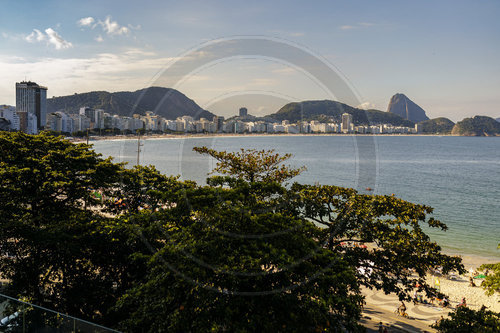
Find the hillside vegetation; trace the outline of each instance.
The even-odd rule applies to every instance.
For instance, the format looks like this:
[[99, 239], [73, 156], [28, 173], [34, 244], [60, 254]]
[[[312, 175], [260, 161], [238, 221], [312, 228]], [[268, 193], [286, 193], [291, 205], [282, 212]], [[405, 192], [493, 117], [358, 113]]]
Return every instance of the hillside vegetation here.
[[447, 118], [443, 117], [439, 117], [439, 118], [432, 119], [420, 122], [422, 126], [422, 133], [434, 134], [450, 134], [455, 124], [454, 122]]
[[494, 119], [490, 117], [484, 116], [476, 116], [472, 118], [466, 118], [456, 124], [452, 129], [451, 134], [455, 135], [470, 136], [500, 136], [500, 123]]
[[366, 110], [355, 108], [346, 104], [335, 101], [327, 100], [319, 101], [308, 101], [288, 103], [277, 112], [268, 116], [277, 120], [288, 120], [291, 122], [302, 121], [319, 120], [324, 121], [328, 119], [339, 122], [343, 113], [350, 113], [353, 117], [354, 124], [359, 125], [365, 125], [387, 123], [396, 126], [406, 126], [413, 127], [414, 123], [408, 120], [406, 120], [395, 114], [376, 110]]
[[198, 119], [203, 117], [211, 120], [214, 115], [208, 111], [204, 110], [193, 101], [180, 92], [174, 89], [158, 87], [151, 87], [131, 92], [126, 91], [112, 93], [104, 91], [98, 91], [51, 98], [47, 100], [47, 112], [64, 111], [70, 113], [74, 113], [78, 112], [79, 108], [86, 106], [98, 109], [102, 109], [111, 114], [115, 114], [123, 116], [131, 116], [136, 113], [144, 115], [145, 111], [152, 111], [161, 116], [167, 119], [175, 119], [178, 117], [186, 115]]

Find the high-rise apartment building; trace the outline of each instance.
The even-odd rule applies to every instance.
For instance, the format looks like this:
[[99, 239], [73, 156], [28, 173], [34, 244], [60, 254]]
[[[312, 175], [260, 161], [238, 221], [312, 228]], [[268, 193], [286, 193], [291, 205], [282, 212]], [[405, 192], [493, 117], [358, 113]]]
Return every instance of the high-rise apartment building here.
[[342, 133], [349, 133], [351, 130], [352, 119], [352, 115], [348, 113], [343, 113], [342, 116], [341, 129]]
[[16, 111], [19, 112], [28, 112], [28, 113], [36, 116], [36, 125], [37, 129], [43, 129], [46, 124], [46, 100], [47, 88], [39, 85], [34, 82], [28, 81], [23, 81], [16, 84]]
[[214, 116], [213, 121], [215, 123], [216, 129], [217, 132], [221, 132], [224, 131], [224, 117], [222, 116]]

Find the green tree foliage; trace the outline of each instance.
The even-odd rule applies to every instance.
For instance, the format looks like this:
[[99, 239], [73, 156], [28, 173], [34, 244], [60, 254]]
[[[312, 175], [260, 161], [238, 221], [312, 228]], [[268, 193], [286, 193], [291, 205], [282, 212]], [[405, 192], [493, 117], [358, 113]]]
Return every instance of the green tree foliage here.
[[280, 164], [289, 159], [291, 154], [280, 155], [271, 150], [267, 151], [263, 150], [258, 151], [254, 150], [246, 150], [242, 149], [236, 153], [221, 151], [221, 152], [203, 147], [196, 147], [192, 149], [201, 154], [206, 154], [211, 156], [218, 161], [216, 168], [212, 171], [230, 175], [235, 178], [244, 180], [248, 182], [274, 182], [281, 183], [294, 177], [306, 169], [304, 168], [293, 169], [288, 166]]
[[[425, 283], [424, 275], [429, 268], [442, 266], [444, 273], [453, 270], [464, 271], [459, 258], [442, 255], [438, 245], [430, 241], [419, 224], [446, 229], [445, 224], [425, 216], [433, 211], [429, 207], [412, 204], [393, 197], [360, 195], [354, 190], [331, 186], [283, 185], [301, 171], [281, 166], [289, 157], [263, 151], [220, 152], [202, 147], [193, 150], [209, 155], [218, 161], [215, 171], [221, 175], [209, 177], [207, 187], [192, 187], [180, 192], [172, 208], [164, 211], [165, 219], [157, 216], [168, 229], [166, 245], [158, 249], [150, 262], [150, 274], [146, 282], [139, 284], [119, 301], [118, 311], [133, 313], [122, 325], [129, 330], [142, 330], [146, 327], [156, 330], [243, 330], [287, 330], [306, 331], [317, 329], [335, 331], [343, 329], [357, 330], [355, 323], [359, 317], [359, 284], [398, 293], [402, 299], [408, 299], [416, 283], [431, 294], [432, 288]], [[376, 244], [369, 248], [340, 246], [347, 242]], [[167, 211], [188, 209], [190, 213], [183, 217]]]
[[453, 128], [451, 133], [455, 135], [476, 136], [496, 136], [500, 135], [500, 123], [494, 119], [490, 117], [484, 116], [476, 116], [472, 118], [466, 118], [458, 122]]
[[[156, 252], [150, 262], [148, 279], [131, 290], [119, 301], [116, 311], [130, 313], [130, 318], [122, 322], [122, 328], [128, 331], [288, 331], [304, 331], [319, 330], [338, 331], [343, 327], [357, 332], [362, 299], [359, 292], [354, 270], [330, 250], [322, 247], [316, 240], [320, 235], [320, 230], [310, 222], [284, 213], [281, 197], [286, 189], [278, 182], [272, 181], [270, 176], [279, 174], [282, 180], [292, 177], [299, 170], [283, 170], [276, 164], [287, 159], [269, 152], [242, 152], [234, 154], [198, 149], [224, 161], [227, 169], [220, 162], [218, 168], [222, 174], [231, 171], [229, 176], [210, 177], [208, 186], [198, 187], [193, 184], [177, 192], [168, 208], [158, 211], [154, 219], [164, 227], [163, 247], [155, 247]], [[242, 165], [251, 156], [249, 165]], [[159, 241], [147, 239], [148, 244]], [[234, 177], [231, 172], [236, 172], [240, 177]]]
[[[496, 263], [494, 264], [484, 264], [479, 267], [479, 270], [483, 271], [487, 271], [488, 273], [485, 279], [481, 285], [486, 291], [487, 296], [492, 296], [495, 292], [500, 294], [500, 263]], [[498, 247], [500, 250], [500, 243]]]
[[479, 269], [482, 270], [488, 270], [489, 272], [482, 284], [482, 285], [486, 290], [486, 294], [490, 296], [494, 294], [495, 292], [500, 293], [500, 263], [495, 263], [497, 264], [485, 264], [481, 265]]
[[[284, 207], [287, 214], [308, 221], [312, 221], [321, 227], [321, 236], [318, 240], [348, 261], [351, 266], [356, 268], [359, 281], [366, 286], [396, 293], [403, 299], [410, 299], [411, 292], [418, 283], [430, 296], [435, 290], [425, 281], [425, 275], [429, 269], [441, 266], [445, 274], [451, 271], [465, 272], [460, 258], [447, 256], [441, 253], [441, 248], [424, 233], [422, 225], [447, 230], [446, 224], [426, 215], [432, 213], [431, 207], [411, 203], [392, 196], [377, 196], [360, 194], [355, 190], [335, 186], [305, 185], [294, 183], [290, 188], [281, 192], [280, 204]], [[241, 151], [237, 153], [220, 152], [202, 147], [194, 150], [211, 156], [219, 161], [215, 171], [249, 182], [274, 180], [281, 183], [294, 177], [302, 170], [289, 168], [279, 164], [292, 156], [288, 155], [279, 157], [271, 151]], [[348, 242], [373, 244], [369, 247], [345, 247], [340, 245]]]
[[[289, 184], [290, 180], [304, 170], [282, 165], [291, 155], [281, 156], [272, 151], [218, 152], [204, 147], [194, 149], [217, 160], [216, 174], [208, 178], [206, 187], [160, 174], [154, 167], [138, 167], [127, 169], [100, 156], [83, 144], [75, 145], [61, 138], [45, 134], [31, 136], [20, 133], [0, 133], [0, 268], [2, 276], [12, 281], [7, 290], [8, 294], [24, 297], [34, 303], [79, 317], [134, 332], [179, 331], [360, 331], [358, 323], [362, 306], [361, 285], [396, 292], [405, 300], [417, 283], [430, 292], [422, 276], [429, 267], [442, 266], [444, 272], [463, 269], [459, 259], [441, 254], [439, 246], [429, 240], [421, 225], [447, 229], [444, 224], [426, 216], [432, 212], [432, 208], [406, 202], [395, 197], [362, 195], [353, 190], [332, 186]], [[367, 243], [368, 247], [342, 246], [349, 242], [354, 244]]]
[[101, 238], [99, 230], [107, 220], [90, 207], [98, 205], [99, 201], [93, 194], [97, 190], [109, 186], [118, 180], [116, 176], [120, 166], [114, 164], [108, 159], [103, 159], [85, 144], [76, 145], [57, 137], [45, 133], [35, 136], [17, 133], [0, 133], [0, 243], [1, 247], [0, 266], [2, 277], [12, 281], [6, 291], [14, 296], [24, 296], [34, 303], [85, 318], [99, 317], [98, 313], [114, 302], [106, 297], [106, 293], [100, 294], [99, 290], [111, 288], [113, 281], [106, 275], [115, 270], [113, 260], [108, 260], [114, 249], [106, 249], [106, 238]]
[[[442, 267], [444, 274], [457, 269], [461, 273], [465, 272], [460, 258], [443, 255], [437, 243], [431, 241], [422, 229], [422, 225], [446, 230], [446, 225], [432, 218], [427, 218], [426, 215], [432, 213], [432, 208], [407, 202], [393, 196], [371, 195], [358, 194], [356, 190], [332, 186], [326, 186], [293, 184], [292, 193], [295, 197], [289, 200], [297, 215], [313, 221], [323, 227], [323, 241], [332, 249], [343, 254], [344, 260], [354, 267], [358, 268], [358, 279], [364, 286], [397, 293], [401, 299], [411, 299], [410, 293], [417, 284], [430, 295], [434, 292], [432, 287], [425, 282], [425, 275], [430, 268]], [[352, 242], [373, 245], [368, 247], [341, 247], [347, 242]]]
[[439, 117], [440, 118], [431, 119], [423, 121], [418, 124], [422, 124], [422, 133], [435, 134], [449, 134], [453, 128], [455, 124], [455, 123], [448, 119], [449, 118]]
[[449, 318], [442, 319], [437, 323], [431, 326], [434, 328], [443, 333], [493, 333], [500, 332], [500, 313], [496, 313], [485, 309], [484, 307], [478, 311], [465, 307], [458, 307], [457, 309], [449, 314]]

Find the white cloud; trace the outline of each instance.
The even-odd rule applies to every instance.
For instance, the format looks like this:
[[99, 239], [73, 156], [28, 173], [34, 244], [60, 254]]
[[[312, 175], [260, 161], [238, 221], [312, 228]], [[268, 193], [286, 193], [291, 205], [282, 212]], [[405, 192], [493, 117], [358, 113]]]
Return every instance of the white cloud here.
[[[81, 27], [89, 27], [92, 29], [97, 28], [95, 27], [100, 26], [103, 32], [109, 36], [120, 35], [128, 35], [133, 30], [140, 30], [142, 25], [137, 25], [135, 26], [131, 24], [126, 25], [120, 25], [117, 21], [113, 21], [111, 16], [109, 15], [103, 20], [97, 19], [93, 17], [88, 17], [82, 18], [77, 21], [77, 25]], [[97, 42], [104, 42], [102, 35], [98, 35], [98, 36], [94, 38]]]
[[72, 43], [65, 40], [56, 31], [51, 28], [47, 28], [44, 33], [37, 29], [33, 29], [33, 31], [28, 35], [23, 38], [30, 43], [41, 42], [46, 41], [48, 45], [54, 46], [57, 50], [69, 48], [73, 46]]
[[72, 43], [65, 40], [55, 31], [51, 28], [46, 28], [45, 32], [48, 38], [48, 43], [53, 45], [57, 50], [69, 48], [73, 46]]
[[365, 102], [357, 106], [357, 108], [364, 109], [364, 110], [375, 109], [376, 105], [370, 102]]
[[132, 56], [140, 56], [149, 57], [156, 56], [157, 54], [156, 52], [146, 51], [136, 48], [132, 48], [124, 52], [125, 55]]
[[42, 32], [37, 29], [33, 29], [33, 31], [29, 35], [25, 37], [25, 40], [31, 43], [38, 42], [45, 40], [45, 36]]
[[14, 83], [22, 80], [25, 76], [38, 83], [49, 87], [48, 97], [69, 95], [78, 92], [78, 93], [97, 90], [118, 91], [137, 89], [145, 87], [158, 70], [165, 67], [167, 63], [171, 62], [174, 58], [158, 57], [147, 57], [134, 52], [133, 54], [121, 53], [116, 54], [104, 53], [88, 58], [44, 58], [33, 60], [10, 57], [0, 56], [0, 73], [2, 73], [2, 80], [0, 80], [0, 103], [15, 103], [15, 94]]
[[135, 26], [131, 25], [133, 24], [128, 24], [128, 27], [133, 30], [140, 30], [142, 28], [140, 24], [139, 24]]
[[111, 16], [107, 16], [104, 22], [99, 20], [98, 24], [102, 26], [104, 32], [105, 32], [109, 35], [119, 35], [128, 34], [130, 31], [130, 29], [124, 26], [120, 26], [117, 21], [113, 21], [111, 20]]
[[87, 26], [92, 26], [92, 25], [95, 21], [96, 20], [92, 17], [84, 17], [86, 18], [81, 18], [81, 19], [77, 21], [78, 26], [82, 27]]
[[355, 26], [349, 25], [343, 25], [339, 28], [342, 30], [351, 30], [356, 28]]

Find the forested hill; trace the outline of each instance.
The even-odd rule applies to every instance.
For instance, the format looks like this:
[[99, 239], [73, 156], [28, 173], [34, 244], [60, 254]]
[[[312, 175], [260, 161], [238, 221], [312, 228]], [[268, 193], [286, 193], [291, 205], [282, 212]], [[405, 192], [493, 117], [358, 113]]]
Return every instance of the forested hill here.
[[357, 125], [363, 125], [387, 123], [396, 126], [408, 126], [413, 127], [414, 123], [395, 114], [376, 110], [365, 110], [353, 107], [346, 104], [330, 100], [321, 100], [317, 101], [308, 101], [288, 103], [275, 113], [267, 116], [277, 120], [288, 120], [292, 122], [303, 120], [307, 121], [312, 120], [321, 120], [319, 121], [333, 120], [339, 122], [343, 113], [350, 113], [353, 117], [353, 122]]
[[447, 118], [443, 117], [438, 117], [440, 118], [431, 119], [420, 122], [422, 126], [422, 133], [437, 134], [449, 134], [453, 128], [455, 124], [454, 122]]
[[500, 123], [494, 119], [490, 117], [484, 116], [476, 116], [472, 118], [466, 118], [458, 122], [453, 128], [451, 134], [455, 135], [472, 136], [500, 136]]
[[131, 92], [125, 91], [112, 93], [104, 91], [97, 91], [47, 99], [47, 112], [64, 111], [71, 113], [76, 113], [80, 107], [86, 106], [98, 109], [102, 109], [111, 114], [115, 114], [125, 116], [131, 116], [135, 113], [144, 115], [145, 111], [152, 111], [161, 116], [167, 119], [174, 119], [180, 116], [188, 115], [198, 119], [203, 117], [212, 120], [214, 115], [208, 111], [204, 110], [193, 101], [183, 94], [175, 89], [159, 87], [151, 87]]

